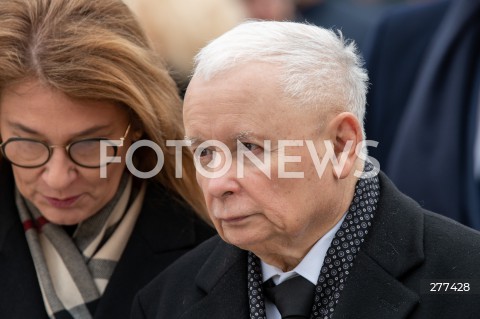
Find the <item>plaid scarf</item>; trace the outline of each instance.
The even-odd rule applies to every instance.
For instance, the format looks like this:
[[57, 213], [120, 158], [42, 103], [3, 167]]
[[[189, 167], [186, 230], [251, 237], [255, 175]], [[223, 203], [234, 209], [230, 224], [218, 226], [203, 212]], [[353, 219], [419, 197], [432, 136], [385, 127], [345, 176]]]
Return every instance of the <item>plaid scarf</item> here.
[[27, 241], [33, 260], [41, 290], [46, 310], [50, 318], [78, 318], [87, 319], [92, 318], [97, 304], [105, 289], [129, 238], [141, 209], [146, 188], [144, 183], [139, 191], [132, 190], [132, 177], [125, 173], [122, 178], [116, 195], [103, 209], [77, 226], [73, 236], [69, 236], [62, 226], [56, 225], [47, 221], [37, 209], [16, 190], [16, 203], [24, 228]]

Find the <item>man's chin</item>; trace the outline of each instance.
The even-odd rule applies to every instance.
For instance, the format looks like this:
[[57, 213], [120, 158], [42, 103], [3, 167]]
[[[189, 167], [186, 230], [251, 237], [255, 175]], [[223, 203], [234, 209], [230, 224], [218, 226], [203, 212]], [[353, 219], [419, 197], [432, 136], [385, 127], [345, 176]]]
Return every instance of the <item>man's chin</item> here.
[[224, 241], [241, 249], [250, 251], [255, 252], [255, 247], [261, 246], [263, 242], [259, 237], [254, 235], [250, 235], [245, 231], [239, 235], [239, 232], [227, 232], [222, 236], [221, 236]]

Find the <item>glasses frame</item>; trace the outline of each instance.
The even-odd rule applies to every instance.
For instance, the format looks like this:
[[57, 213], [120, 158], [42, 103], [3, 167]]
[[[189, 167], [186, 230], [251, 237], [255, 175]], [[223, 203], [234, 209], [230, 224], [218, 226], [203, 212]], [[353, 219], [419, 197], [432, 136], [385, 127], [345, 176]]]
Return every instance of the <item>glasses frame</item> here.
[[[79, 163], [71, 156], [70, 150], [72, 146], [78, 143], [88, 141], [107, 141], [112, 139], [102, 137], [92, 138], [88, 138], [76, 140], [66, 145], [60, 145], [56, 144], [50, 145], [43, 141], [38, 140], [29, 138], [13, 137], [0, 144], [0, 149], [5, 159], [9, 161], [13, 165], [23, 168], [37, 168], [42, 166], [46, 164], [50, 159], [53, 153], [54, 148], [64, 148], [70, 160], [76, 165], [86, 168], [97, 168], [102, 167], [102, 164], [92, 166]], [[39, 143], [44, 145], [48, 150], [48, 156], [46, 160], [41, 164], [30, 166], [21, 165], [17, 164], [10, 160], [6, 154], [5, 147], [10, 143], [16, 141], [26, 141]], [[118, 138], [121, 141], [119, 145], [111, 145], [114, 149], [114, 156], [116, 156], [118, 151], [118, 147], [124, 146], [122, 145], [129, 132], [132, 123], [129, 123], [123, 137]], [[108, 165], [112, 162], [107, 162], [106, 165]]]

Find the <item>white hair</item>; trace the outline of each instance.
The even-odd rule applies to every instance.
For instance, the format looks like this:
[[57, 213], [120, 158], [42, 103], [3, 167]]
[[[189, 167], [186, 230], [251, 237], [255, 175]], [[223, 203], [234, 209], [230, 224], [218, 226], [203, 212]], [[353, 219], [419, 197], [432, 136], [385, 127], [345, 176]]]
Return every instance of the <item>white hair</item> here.
[[195, 60], [194, 76], [208, 80], [220, 73], [250, 62], [264, 62], [278, 65], [280, 72], [280, 81], [287, 97], [294, 98], [302, 107], [326, 107], [351, 112], [358, 118], [363, 130], [363, 121], [365, 112], [366, 96], [368, 84], [368, 76], [353, 41], [346, 41], [341, 33], [311, 25], [291, 22], [261, 21], [246, 21], [211, 42], [196, 55]]

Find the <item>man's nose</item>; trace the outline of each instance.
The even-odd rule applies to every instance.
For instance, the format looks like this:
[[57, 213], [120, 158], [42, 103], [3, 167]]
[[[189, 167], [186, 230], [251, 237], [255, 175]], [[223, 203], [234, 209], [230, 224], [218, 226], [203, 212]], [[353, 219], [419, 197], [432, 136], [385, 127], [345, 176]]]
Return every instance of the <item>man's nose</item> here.
[[225, 197], [237, 193], [241, 190], [241, 185], [237, 176], [236, 167], [236, 161], [233, 161], [232, 165], [226, 170], [219, 175], [217, 170], [213, 176], [202, 176], [201, 173], [197, 172], [197, 178], [202, 186], [203, 191], [214, 197], [220, 198]]

